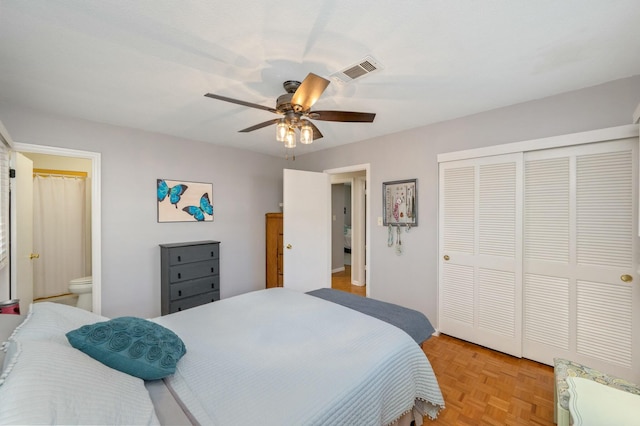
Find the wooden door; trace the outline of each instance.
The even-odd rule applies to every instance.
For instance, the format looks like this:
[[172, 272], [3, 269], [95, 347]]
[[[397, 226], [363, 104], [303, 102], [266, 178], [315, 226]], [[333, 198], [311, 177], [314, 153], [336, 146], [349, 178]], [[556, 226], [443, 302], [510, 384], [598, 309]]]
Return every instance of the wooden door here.
[[266, 213], [266, 288], [279, 287], [283, 287], [283, 222], [282, 213]]

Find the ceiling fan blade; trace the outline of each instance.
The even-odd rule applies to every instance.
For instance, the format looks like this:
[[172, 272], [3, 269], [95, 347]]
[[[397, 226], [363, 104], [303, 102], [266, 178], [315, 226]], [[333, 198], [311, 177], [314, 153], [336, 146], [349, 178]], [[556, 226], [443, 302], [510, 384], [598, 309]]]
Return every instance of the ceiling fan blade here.
[[209, 93], [208, 93], [203, 96], [211, 98], [220, 100], [240, 105], [264, 110], [275, 113], [278, 113], [276, 109], [257, 104], [239, 100], [227, 97]]
[[313, 73], [309, 73], [307, 77], [303, 81], [295, 92], [291, 100], [291, 104], [297, 112], [308, 111], [311, 107], [319, 98], [329, 84], [331, 82]]
[[313, 111], [309, 113], [309, 118], [316, 120], [328, 121], [347, 122], [373, 122], [376, 115], [375, 113], [354, 112], [350, 111]]
[[319, 129], [311, 122], [307, 120], [307, 123], [312, 127], [313, 131], [313, 140], [316, 140], [322, 138], [323, 136]]
[[273, 124], [275, 124], [281, 119], [273, 119], [268, 121], [260, 123], [255, 125], [239, 131], [240, 132], [249, 132], [263, 128]]

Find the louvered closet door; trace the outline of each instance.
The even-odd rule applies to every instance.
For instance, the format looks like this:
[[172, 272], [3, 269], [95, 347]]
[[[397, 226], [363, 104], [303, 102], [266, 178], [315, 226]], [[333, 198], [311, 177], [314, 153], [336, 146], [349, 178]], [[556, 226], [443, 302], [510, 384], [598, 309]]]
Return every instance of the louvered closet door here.
[[522, 184], [522, 153], [498, 156], [440, 163], [439, 240], [439, 328], [441, 332], [517, 356], [521, 355], [522, 296], [521, 291], [522, 272], [521, 267], [521, 216], [522, 194], [518, 189]]
[[524, 293], [523, 356], [548, 364], [552, 363], [554, 357], [565, 357], [604, 371], [640, 382], [640, 284], [637, 272], [637, 151], [638, 142], [634, 139], [525, 153], [524, 230]]

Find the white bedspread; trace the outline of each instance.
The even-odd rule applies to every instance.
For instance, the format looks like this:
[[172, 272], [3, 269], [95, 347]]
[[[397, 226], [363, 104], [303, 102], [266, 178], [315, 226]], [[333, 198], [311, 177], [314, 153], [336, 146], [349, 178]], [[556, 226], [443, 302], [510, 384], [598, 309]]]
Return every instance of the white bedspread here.
[[389, 324], [339, 305], [312, 296], [281, 288], [277, 288], [249, 293], [155, 319], [178, 334], [187, 345], [187, 354], [178, 362], [176, 374], [165, 380], [200, 424], [228, 425], [239, 424], [282, 425], [378, 425], [391, 423], [415, 406], [420, 412], [435, 417], [444, 403], [440, 390], [428, 360], [417, 344], [403, 331]]

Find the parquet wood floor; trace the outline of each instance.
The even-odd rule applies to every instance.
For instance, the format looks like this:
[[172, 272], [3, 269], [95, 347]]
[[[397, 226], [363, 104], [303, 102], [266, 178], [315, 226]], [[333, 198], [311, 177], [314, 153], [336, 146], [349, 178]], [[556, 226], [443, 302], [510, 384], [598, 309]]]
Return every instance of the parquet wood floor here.
[[345, 265], [345, 270], [340, 272], [332, 273], [332, 288], [335, 289], [348, 292], [362, 296], [366, 298], [366, 286], [357, 286], [351, 284], [351, 265]]
[[[496, 351], [445, 335], [431, 337], [421, 346], [433, 368], [444, 396], [445, 406], [435, 421], [424, 417], [424, 426], [437, 425], [474, 426], [478, 425], [513, 426], [536, 425], [553, 426], [553, 368], [530, 360], [516, 358]], [[366, 288], [350, 284], [350, 266], [346, 265], [345, 271], [332, 274], [332, 288], [365, 296]]]
[[422, 348], [429, 359], [434, 370], [443, 394], [446, 407], [434, 422], [425, 417], [425, 425], [553, 425], [553, 368], [533, 361], [517, 358], [457, 339], [444, 335], [432, 337], [423, 344]]

